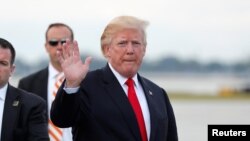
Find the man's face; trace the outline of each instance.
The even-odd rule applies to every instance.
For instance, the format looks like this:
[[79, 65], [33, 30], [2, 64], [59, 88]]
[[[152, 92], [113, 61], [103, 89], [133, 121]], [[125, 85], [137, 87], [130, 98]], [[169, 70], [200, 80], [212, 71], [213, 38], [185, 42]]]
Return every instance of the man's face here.
[[143, 43], [143, 38], [142, 33], [136, 30], [132, 29], [125, 29], [121, 31], [115, 34], [115, 35], [112, 39], [111, 44], [105, 47], [105, 53], [107, 57], [109, 62], [115, 70], [125, 77], [132, 77], [137, 73], [139, 69], [146, 50], [146, 46]]
[[62, 51], [62, 43], [66, 41], [66, 39], [68, 39], [72, 40], [71, 37], [71, 33], [69, 29], [63, 26], [57, 26], [59, 27], [54, 27], [50, 28], [47, 34], [47, 40], [45, 44], [46, 50], [48, 52], [50, 59], [51, 62], [54, 67], [59, 66], [60, 66], [59, 60], [58, 60], [56, 51]]
[[14, 67], [11, 63], [11, 54], [10, 49], [5, 49], [0, 47], [0, 88], [2, 88], [7, 82], [8, 84], [9, 78], [12, 74], [14, 72], [15, 66]]

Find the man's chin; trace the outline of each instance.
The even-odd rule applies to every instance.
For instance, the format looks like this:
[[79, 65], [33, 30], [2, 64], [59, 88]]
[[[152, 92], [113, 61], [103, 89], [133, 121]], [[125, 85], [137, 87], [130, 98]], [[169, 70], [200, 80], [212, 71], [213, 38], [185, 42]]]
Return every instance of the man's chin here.
[[124, 72], [124, 75], [127, 77], [132, 77], [137, 73], [136, 69], [131, 67], [132, 68], [126, 68]]

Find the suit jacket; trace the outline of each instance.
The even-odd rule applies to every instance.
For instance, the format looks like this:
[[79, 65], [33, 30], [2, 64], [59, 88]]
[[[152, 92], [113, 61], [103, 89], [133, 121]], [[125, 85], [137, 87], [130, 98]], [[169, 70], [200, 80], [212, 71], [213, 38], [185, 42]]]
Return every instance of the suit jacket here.
[[45, 101], [41, 98], [25, 91], [12, 87], [14, 86], [8, 85], [5, 102], [3, 114], [2, 126], [1, 137], [1, 141], [49, 141], [48, 132], [48, 130], [46, 118], [46, 110]]
[[[46, 67], [46, 68], [39, 71], [21, 79], [20, 80], [18, 86], [18, 88], [20, 88], [29, 92], [31, 92], [43, 98], [46, 102], [46, 113], [48, 108], [47, 99], [48, 99], [47, 97], [48, 77], [48, 67]], [[49, 115], [47, 114], [46, 114], [47, 116]]]
[[[139, 128], [137, 124], [136, 117], [125, 93], [115, 76], [107, 65], [105, 68], [89, 72], [86, 77], [82, 82], [80, 86], [80, 90], [75, 94], [66, 94], [62, 87], [65, 85], [61, 86], [52, 105], [51, 112], [51, 118], [55, 125], [62, 127], [66, 127], [73, 126], [73, 137], [75, 141], [141, 141]], [[138, 79], [142, 86], [148, 103], [150, 113], [151, 125], [150, 141], [177, 141], [178, 139], [175, 119], [172, 107], [165, 91], [147, 79], [138, 75]]]

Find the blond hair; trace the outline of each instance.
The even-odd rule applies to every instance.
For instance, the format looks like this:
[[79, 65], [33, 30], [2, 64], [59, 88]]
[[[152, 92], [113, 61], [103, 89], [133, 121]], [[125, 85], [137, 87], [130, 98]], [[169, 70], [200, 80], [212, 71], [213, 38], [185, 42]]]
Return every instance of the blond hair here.
[[120, 16], [115, 18], [105, 27], [105, 28], [101, 37], [101, 46], [102, 52], [104, 55], [104, 50], [105, 46], [109, 45], [111, 42], [114, 35], [118, 32], [125, 29], [135, 29], [141, 32], [143, 36], [143, 43], [146, 47], [147, 43], [146, 38], [146, 27], [147, 27], [149, 23], [148, 22], [137, 18], [132, 16]]

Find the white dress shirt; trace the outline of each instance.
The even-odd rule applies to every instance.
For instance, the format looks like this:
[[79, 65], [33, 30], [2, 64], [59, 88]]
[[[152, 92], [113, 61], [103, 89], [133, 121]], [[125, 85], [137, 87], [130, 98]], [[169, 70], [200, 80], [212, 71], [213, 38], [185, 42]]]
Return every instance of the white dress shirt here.
[[[48, 67], [49, 72], [48, 79], [48, 86], [47, 86], [48, 88], [47, 93], [48, 93], [47, 97], [48, 97], [47, 101], [48, 105], [48, 116], [50, 119], [50, 111], [52, 102], [54, 98], [52, 94], [53, 94], [54, 87], [56, 80], [56, 76], [61, 72], [58, 72], [50, 63], [49, 65], [49, 69]], [[72, 138], [71, 128], [63, 128], [63, 134], [62, 141], [70, 141], [74, 140]]]
[[1, 138], [2, 124], [3, 118], [3, 114], [5, 101], [7, 90], [8, 85], [7, 83], [4, 87], [0, 88], [0, 140]]

